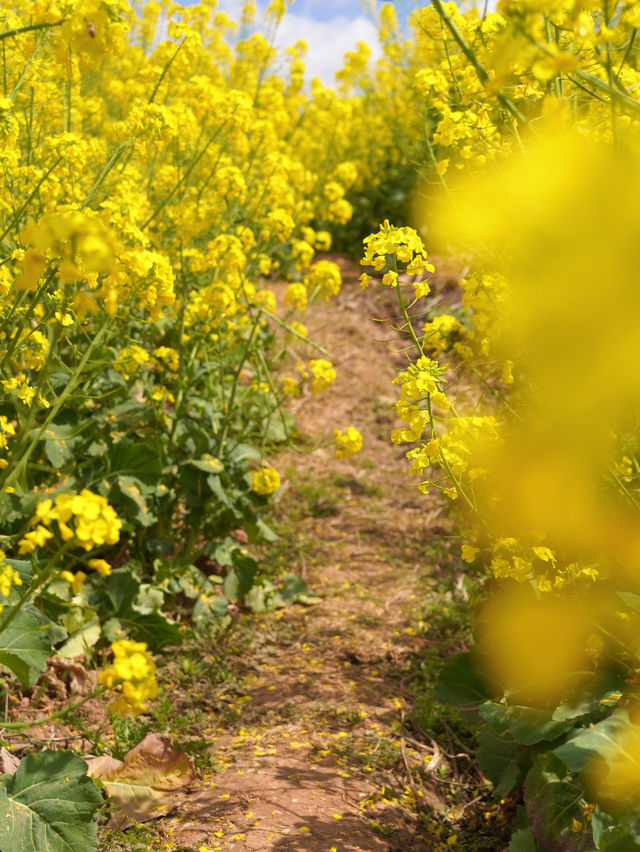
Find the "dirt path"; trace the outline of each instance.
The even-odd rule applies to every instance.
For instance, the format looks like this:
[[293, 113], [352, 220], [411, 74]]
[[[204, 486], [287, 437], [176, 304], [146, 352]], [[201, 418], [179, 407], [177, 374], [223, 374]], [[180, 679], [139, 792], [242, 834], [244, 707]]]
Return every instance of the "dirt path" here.
[[358, 267], [342, 260], [345, 285], [337, 301], [314, 306], [307, 318], [312, 338], [330, 349], [339, 378], [326, 393], [299, 401], [295, 415], [302, 432], [320, 440], [332, 436], [334, 427], [358, 426], [365, 438], [363, 453], [350, 460], [334, 461], [330, 447], [320, 447], [307, 454], [287, 453], [277, 461], [287, 480], [277, 512], [289, 520], [290, 537], [281, 543], [280, 558], [285, 568], [301, 572], [320, 601], [313, 606], [288, 608], [265, 617], [244, 663], [243, 689], [230, 700], [242, 712], [239, 724], [214, 730], [216, 760], [225, 768], [205, 777], [205, 784], [187, 800], [172, 825], [172, 840], [180, 848], [223, 850], [322, 850], [332, 852], [436, 849], [416, 817], [415, 799], [437, 811], [444, 806], [438, 794], [423, 782], [418, 790], [409, 769], [433, 758], [427, 746], [405, 738], [403, 721], [411, 706], [407, 672], [422, 641], [413, 628], [417, 602], [431, 571], [429, 542], [445, 523], [439, 509], [409, 488], [400, 451], [389, 443], [394, 372], [388, 347], [371, 339], [394, 336], [388, 325], [377, 325], [369, 318], [381, 310], [373, 292], [362, 293], [357, 284]]

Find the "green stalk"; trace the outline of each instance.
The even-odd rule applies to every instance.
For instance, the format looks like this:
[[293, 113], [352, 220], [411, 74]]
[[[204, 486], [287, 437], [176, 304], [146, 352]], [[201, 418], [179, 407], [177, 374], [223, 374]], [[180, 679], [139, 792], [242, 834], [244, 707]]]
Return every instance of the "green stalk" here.
[[[442, 451], [438, 451], [438, 462], [454, 485], [464, 501], [472, 511], [477, 512], [475, 504], [467, 494], [460, 481], [454, 474]], [[403, 298], [400, 284], [398, 283], [396, 287], [399, 302], [406, 325], [413, 342], [421, 356], [424, 357], [424, 350], [415, 332]], [[427, 409], [432, 439], [436, 439], [437, 435], [436, 424], [431, 401], [431, 394], [427, 395]], [[394, 267], [397, 274], [397, 258], [394, 253]]]
[[159, 215], [169, 202], [173, 196], [186, 181], [190, 175], [224, 127], [224, 121], [216, 130], [209, 139], [201, 151], [195, 156], [185, 173], [166, 197], [142, 225], [142, 229], [146, 229], [151, 222]]
[[253, 340], [255, 333], [259, 326], [259, 321], [260, 313], [255, 320], [241, 358], [235, 373], [230, 395], [227, 402], [225, 416], [221, 431], [216, 455], [220, 457], [222, 453], [227, 436], [241, 372], [252, 348]]
[[34, 436], [20, 459], [4, 481], [0, 480], [0, 487], [6, 487], [19, 478], [31, 455], [46, 429], [56, 416], [69, 396], [74, 392], [93, 352], [101, 342], [110, 324], [108, 320], [100, 329], [88, 347], [78, 366], [70, 378], [63, 391], [49, 411], [48, 415]]
[[[432, 4], [443, 21], [449, 30], [465, 56], [474, 69], [481, 83], [486, 86], [489, 81], [489, 74], [479, 61], [449, 15], [445, 10], [440, 0], [431, 0]], [[522, 122], [526, 122], [526, 118], [517, 108], [509, 98], [500, 90], [496, 96], [504, 108], [515, 118]]]
[[148, 101], [149, 104], [153, 103], [157, 93], [168, 71], [184, 45], [186, 40], [186, 35], [173, 54], [166, 63], [158, 79], [151, 95]]
[[68, 544], [64, 543], [56, 552], [43, 572], [32, 580], [28, 587], [20, 596], [16, 603], [0, 617], [0, 635], [5, 631], [11, 623], [17, 616], [27, 600], [41, 587], [50, 579], [57, 564], [60, 558], [68, 548]]
[[18, 223], [42, 185], [62, 160], [62, 157], [58, 157], [43, 176], [34, 187], [30, 193], [22, 206], [13, 216], [4, 231], [0, 236], [0, 241], [4, 240], [4, 239], [14, 226]]
[[79, 208], [82, 209], [91, 203], [100, 187], [121, 156], [133, 143], [136, 137], [129, 138], [116, 149], [101, 171], [84, 201]]
[[0, 41], [28, 32], [30, 32], [47, 29], [51, 29], [62, 25], [67, 19], [63, 18], [55, 23], [48, 23], [44, 22], [36, 24], [33, 24], [0, 33]]

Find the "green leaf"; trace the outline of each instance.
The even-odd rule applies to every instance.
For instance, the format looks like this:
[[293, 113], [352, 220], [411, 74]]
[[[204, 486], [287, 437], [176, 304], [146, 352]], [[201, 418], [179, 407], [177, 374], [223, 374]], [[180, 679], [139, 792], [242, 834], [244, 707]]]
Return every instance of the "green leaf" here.
[[584, 813], [584, 789], [571, 775], [567, 774], [561, 762], [551, 754], [547, 753], [539, 756], [527, 776], [525, 786], [525, 806], [535, 839], [541, 848], [550, 852], [587, 852], [595, 849], [591, 830]]
[[509, 852], [538, 852], [538, 848], [533, 834], [530, 828], [526, 828], [516, 830], [511, 837], [509, 848]]
[[26, 603], [4, 631], [0, 632], [0, 663], [12, 671], [19, 679], [24, 687], [32, 687], [46, 667], [47, 661], [52, 651], [52, 647], [48, 629], [51, 623], [48, 618], [31, 604]]
[[123, 638], [124, 633], [119, 618], [109, 618], [102, 626], [103, 635], [108, 642], [111, 643], [119, 639]]
[[230, 460], [237, 463], [248, 460], [258, 460], [260, 457], [260, 453], [252, 446], [245, 444], [237, 444], [228, 456]]
[[161, 610], [164, 603], [164, 594], [161, 589], [154, 587], [151, 584], [145, 583], [140, 585], [138, 593], [135, 600], [132, 604], [133, 610], [142, 614], [147, 614]]
[[280, 586], [281, 594], [285, 605], [297, 602], [307, 604], [318, 603], [321, 599], [310, 594], [310, 591], [307, 585], [299, 575], [291, 573], [286, 573], [282, 579]]
[[224, 468], [220, 461], [212, 456], [205, 457], [198, 459], [191, 459], [186, 462], [186, 464], [209, 474], [215, 474], [220, 472]]
[[545, 741], [552, 741], [557, 739], [573, 727], [573, 721], [554, 721], [552, 711], [529, 707], [502, 705], [491, 702], [486, 702], [480, 707], [479, 712], [481, 717], [492, 724], [499, 733], [508, 732], [517, 740], [524, 745], [532, 745]]
[[86, 653], [87, 649], [94, 647], [101, 635], [101, 627], [99, 619], [96, 615], [90, 615], [89, 619], [78, 629], [72, 633], [64, 643], [57, 651], [57, 655], [63, 658], [71, 658]]
[[518, 804], [516, 811], [516, 818], [514, 823], [512, 836], [510, 841], [509, 852], [539, 852], [529, 821], [525, 808]]
[[124, 631], [136, 640], [145, 642], [154, 653], [169, 645], [179, 645], [182, 641], [182, 635], [177, 624], [171, 621], [161, 613], [139, 614], [132, 609], [126, 613], [121, 613], [119, 619]]
[[617, 591], [616, 595], [627, 607], [635, 612], [640, 613], [640, 595], [626, 591]]
[[209, 475], [206, 479], [207, 484], [212, 493], [214, 494], [223, 505], [233, 511], [237, 515], [232, 501], [224, 490], [219, 476], [215, 475]]
[[232, 567], [224, 580], [223, 589], [225, 596], [230, 600], [235, 601], [244, 597], [250, 590], [254, 583], [254, 579], [257, 573], [258, 567], [257, 563], [252, 558], [234, 553], [233, 556], [234, 567]]
[[449, 658], [444, 665], [437, 680], [434, 690], [434, 696], [439, 703], [459, 708], [469, 708], [476, 707], [486, 701], [490, 696], [484, 680], [474, 665], [472, 653], [466, 652]]
[[56, 468], [60, 468], [74, 457], [73, 448], [79, 437], [73, 437], [74, 433], [78, 432], [76, 427], [69, 425], [59, 425], [51, 424], [45, 430], [42, 437], [44, 441], [45, 448], [45, 452], [52, 466]]
[[245, 599], [245, 603], [253, 612], [258, 613], [264, 612], [267, 608], [266, 597], [266, 590], [261, 586], [256, 585], [250, 590]]
[[109, 448], [108, 456], [110, 467], [109, 476], [133, 476], [152, 485], [159, 480], [163, 471], [161, 455], [148, 443], [135, 443], [127, 439], [123, 439]]
[[499, 733], [491, 724], [486, 724], [482, 730], [479, 737], [478, 760], [482, 773], [494, 784], [494, 797], [499, 798], [506, 797], [521, 784], [530, 765], [529, 750], [523, 746], [508, 732]]
[[629, 830], [610, 838], [604, 838], [602, 846], [597, 847], [604, 852], [632, 852], [632, 850], [640, 848], [640, 837], [635, 830]]
[[[135, 607], [138, 603], [138, 597], [141, 587], [139, 582], [128, 569], [122, 568], [112, 572], [108, 580], [108, 598], [101, 611], [104, 621], [117, 619], [122, 630], [136, 640], [146, 642], [152, 651], [157, 652], [167, 645], [180, 644], [181, 636], [178, 626], [160, 612], [140, 612]], [[145, 592], [142, 599], [144, 609], [144, 601], [149, 599]]]
[[117, 614], [121, 611], [130, 609], [132, 603], [135, 599], [139, 591], [140, 583], [127, 568], [121, 568], [112, 571], [108, 579], [108, 594], [113, 606], [114, 613]]
[[102, 797], [92, 780], [87, 775], [87, 765], [79, 757], [63, 751], [45, 751], [27, 755], [21, 762], [14, 776], [2, 778], [3, 784], [0, 788], [0, 849], [4, 852], [93, 852], [97, 847], [97, 811], [102, 803]]
[[[133, 509], [133, 517], [144, 527], [150, 526], [157, 520], [157, 516], [150, 510], [144, 491], [146, 490], [143, 482], [135, 477], [127, 475], [118, 475], [116, 482], [120, 494]], [[113, 502], [114, 497], [110, 494], [110, 498]]]
[[620, 740], [621, 735], [636, 728], [631, 722], [625, 709], [618, 709], [607, 718], [592, 727], [579, 729], [568, 741], [554, 750], [554, 754], [561, 759], [570, 770], [576, 772], [582, 771], [589, 760], [597, 755], [613, 764], [620, 759], [620, 751], [617, 744]]

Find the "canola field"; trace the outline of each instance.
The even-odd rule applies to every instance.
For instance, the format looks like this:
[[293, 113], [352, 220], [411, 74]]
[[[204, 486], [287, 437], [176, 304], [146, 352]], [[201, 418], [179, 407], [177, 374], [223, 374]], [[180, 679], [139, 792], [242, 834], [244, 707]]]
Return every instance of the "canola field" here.
[[[408, 495], [437, 494], [455, 523], [459, 570], [483, 577], [482, 599], [473, 607], [474, 643], [445, 662], [432, 698], [466, 714], [476, 730], [478, 768], [499, 799], [513, 802], [512, 852], [593, 849], [623, 852], [640, 846], [640, 446], [640, 298], [636, 279], [640, 256], [640, 3], [630, 0], [499, 0], [496, 11], [434, 0], [400, 23], [392, 3], [374, 8], [383, 58], [362, 42], [347, 56], [333, 88], [306, 76], [303, 42], [279, 55], [272, 42], [289, 4], [274, 0], [260, 16], [249, 1], [236, 22], [211, 1], [188, 6], [153, 0], [132, 6], [125, 0], [22, 0], [0, 6], [0, 643], [5, 732], [25, 733], [43, 720], [21, 715], [16, 697], [35, 691], [51, 659], [75, 661], [98, 673], [90, 695], [58, 706], [48, 719], [71, 719], [88, 700], [101, 699], [113, 717], [138, 717], [154, 704], [165, 649], [178, 647], [189, 624], [228, 626], [237, 610], [267, 608], [257, 548], [275, 539], [267, 514], [285, 479], [277, 461], [281, 448], [301, 442], [291, 403], [322, 393], [337, 379], [330, 353], [308, 335], [304, 314], [341, 292], [341, 272], [331, 250], [349, 254], [362, 264], [361, 286], [394, 295], [406, 362], [391, 386], [396, 424], [388, 439], [405, 451]], [[0, 850], [96, 850], [107, 798], [72, 749], [34, 748], [0, 778]], [[463, 275], [461, 307], [424, 309], [438, 258], [451, 258]], [[364, 440], [358, 423], [336, 422], [323, 438], [338, 460], [359, 453]], [[308, 591], [291, 580], [279, 604], [293, 604]]]

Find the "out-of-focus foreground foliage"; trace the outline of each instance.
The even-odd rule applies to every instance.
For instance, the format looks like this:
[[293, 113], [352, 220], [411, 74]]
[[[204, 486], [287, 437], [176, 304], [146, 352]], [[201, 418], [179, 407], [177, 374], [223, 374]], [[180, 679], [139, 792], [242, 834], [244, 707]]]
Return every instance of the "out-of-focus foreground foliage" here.
[[419, 273], [427, 262], [422, 240], [413, 229], [385, 224], [365, 242], [364, 266], [383, 271], [382, 284], [396, 288], [403, 325], [416, 355], [397, 379], [400, 395], [396, 408], [403, 425], [393, 433], [394, 442], [409, 444], [407, 455], [420, 491], [439, 490], [448, 498], [468, 539], [460, 554], [466, 563], [485, 564], [493, 579], [475, 618], [475, 647], [446, 663], [435, 695], [475, 715], [479, 726], [479, 761], [499, 796], [515, 793], [522, 797], [511, 849], [631, 849], [639, 843], [640, 735], [638, 704], [640, 589], [638, 577], [638, 453], [640, 386], [637, 375], [640, 308], [637, 291], [640, 159], [637, 39], [640, 3], [500, 1], [497, 13], [460, 12], [455, 4], [435, 2], [412, 16], [415, 40], [401, 49], [413, 64], [413, 89], [424, 131], [413, 221], [431, 251], [455, 250], [466, 266], [461, 311], [436, 310], [424, 324], [418, 301], [428, 290]]

